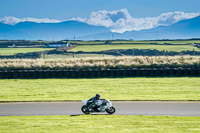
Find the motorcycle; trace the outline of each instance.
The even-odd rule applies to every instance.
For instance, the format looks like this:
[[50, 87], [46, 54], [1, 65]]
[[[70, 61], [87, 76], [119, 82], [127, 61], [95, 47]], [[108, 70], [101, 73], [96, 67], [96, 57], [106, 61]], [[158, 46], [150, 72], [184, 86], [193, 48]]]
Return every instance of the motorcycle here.
[[99, 100], [98, 100], [96, 104], [94, 103], [91, 105], [90, 105], [92, 108], [92, 110], [89, 110], [89, 107], [87, 105], [87, 100], [83, 100], [81, 101], [85, 104], [81, 107], [81, 111], [85, 114], [88, 114], [96, 112], [108, 112], [106, 113], [111, 114], [115, 113], [115, 109], [112, 105], [111, 101], [110, 101], [106, 99], [101, 99]]

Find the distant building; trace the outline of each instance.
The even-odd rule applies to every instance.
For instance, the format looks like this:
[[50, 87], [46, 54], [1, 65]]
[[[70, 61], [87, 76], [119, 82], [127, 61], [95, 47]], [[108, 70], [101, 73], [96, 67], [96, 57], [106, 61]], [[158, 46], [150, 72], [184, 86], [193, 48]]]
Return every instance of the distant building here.
[[14, 44], [11, 45], [13, 46], [9, 46], [13, 48], [17, 46]]
[[46, 43], [46, 47], [53, 48], [63, 47], [67, 47], [71, 46], [68, 42], [66, 43], [60, 42], [57, 42], [53, 43]]

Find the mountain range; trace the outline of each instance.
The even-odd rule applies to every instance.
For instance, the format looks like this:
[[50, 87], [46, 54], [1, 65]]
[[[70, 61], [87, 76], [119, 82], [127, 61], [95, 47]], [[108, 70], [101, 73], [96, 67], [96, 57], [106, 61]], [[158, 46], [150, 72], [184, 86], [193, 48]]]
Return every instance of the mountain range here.
[[71, 39], [77, 36], [80, 36], [93, 34], [105, 32], [109, 32], [110, 31], [106, 28], [101, 26], [95, 26], [89, 25], [85, 23], [74, 21], [64, 21], [66, 22], [56, 23], [45, 23], [25, 22], [21, 22], [15, 25], [9, 25], [1, 23], [0, 24], [0, 39], [17, 39], [36, 40], [53, 40]]
[[112, 39], [113, 36], [116, 39], [125, 39], [142, 40], [165, 39], [181, 39], [196, 38], [200, 38], [200, 16], [194, 18], [180, 21], [172, 25], [168, 26], [161, 26], [151, 29], [144, 30], [138, 31], [132, 31], [121, 33], [115, 33], [111, 32], [108, 28], [101, 26], [97, 26], [89, 25], [85, 23], [76, 21], [67, 21], [59, 23], [45, 23], [25, 22], [21, 22], [15, 25], [11, 25], [0, 23], [0, 39], [14, 39], [37, 40], [59, 40], [68, 39], [91, 40], [95, 40], [93, 39], [103, 40]]

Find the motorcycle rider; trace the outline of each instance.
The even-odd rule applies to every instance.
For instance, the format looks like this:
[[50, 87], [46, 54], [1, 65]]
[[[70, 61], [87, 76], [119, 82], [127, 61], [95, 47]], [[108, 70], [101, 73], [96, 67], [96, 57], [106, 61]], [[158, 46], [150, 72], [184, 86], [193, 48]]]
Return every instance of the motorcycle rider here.
[[[101, 94], [96, 94], [96, 96], [91, 98], [88, 100], [86, 105], [87, 105], [90, 111], [92, 111], [92, 108], [97, 107], [96, 102], [97, 104], [98, 99], [99, 101], [101, 96], [99, 95]], [[95, 104], [95, 106], [93, 107], [90, 106], [93, 104]]]

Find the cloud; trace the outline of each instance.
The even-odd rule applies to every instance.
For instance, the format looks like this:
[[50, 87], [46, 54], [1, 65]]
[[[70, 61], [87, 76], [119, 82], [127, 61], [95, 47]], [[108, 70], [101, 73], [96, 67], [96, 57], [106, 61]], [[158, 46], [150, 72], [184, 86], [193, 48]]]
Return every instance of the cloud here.
[[136, 18], [132, 17], [129, 13], [127, 9], [120, 9], [122, 10], [112, 11], [108, 11], [104, 10], [96, 12], [92, 12], [89, 17], [85, 18], [75, 18], [71, 19], [74, 20], [87, 23], [88, 24], [98, 26], [104, 26], [108, 28], [113, 32], [124, 33], [122, 32], [135, 30], [137, 31], [145, 29], [149, 29], [154, 28], [158, 26], [164, 25], [167, 26], [175, 23], [182, 20], [196, 17], [200, 15], [199, 13], [188, 13], [180, 12], [180, 11], [164, 13], [157, 17], [156, 17]]
[[[200, 15], [199, 13], [188, 13], [180, 12], [180, 11], [164, 13], [159, 16], [155, 17], [137, 18], [132, 17], [129, 13], [127, 9], [120, 9], [122, 10], [110, 11], [102, 10], [97, 12], [93, 12], [86, 18], [74, 18], [70, 19], [73, 20], [86, 23], [91, 25], [100, 26], [104, 26], [108, 28], [113, 32], [122, 33], [128, 31], [136, 30], [137, 31], [145, 29], [149, 29], [157, 27], [162, 25], [166, 26], [171, 25], [182, 20], [188, 19], [196, 17]], [[26, 21], [40, 23], [57, 23], [65, 21], [63, 20], [52, 19], [46, 18], [41, 19], [35, 18], [29, 18], [31, 17], [25, 18], [19, 18], [8, 16], [9, 17], [0, 18], [0, 22], [7, 24], [14, 25], [20, 22], [24, 22]]]
[[45, 18], [41, 19], [33, 18], [27, 17], [29, 18], [18, 18], [10, 16], [6, 16], [8, 17], [0, 18], [0, 22], [4, 23], [5, 24], [14, 25], [20, 22], [24, 22], [28, 21], [29, 22], [44, 23], [57, 23], [62, 22], [62, 21], [54, 19]]

